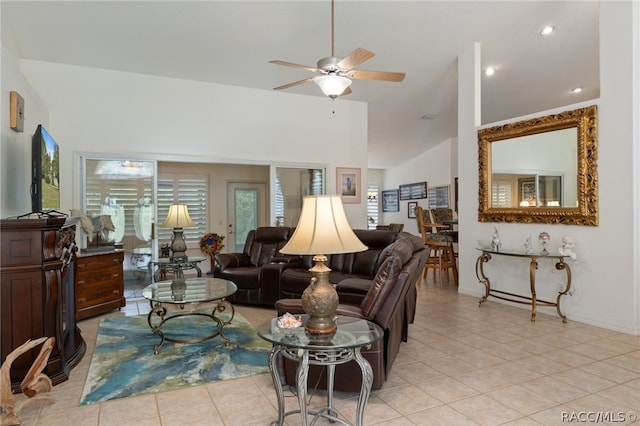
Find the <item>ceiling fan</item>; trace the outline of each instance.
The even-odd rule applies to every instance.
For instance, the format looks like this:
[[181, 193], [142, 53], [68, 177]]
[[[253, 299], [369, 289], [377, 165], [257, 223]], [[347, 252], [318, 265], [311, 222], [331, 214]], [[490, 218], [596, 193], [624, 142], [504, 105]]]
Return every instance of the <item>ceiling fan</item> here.
[[350, 87], [352, 79], [373, 80], [400, 82], [404, 80], [406, 73], [356, 70], [355, 67], [373, 57], [375, 53], [363, 48], [358, 48], [343, 58], [335, 57], [334, 38], [334, 0], [331, 0], [331, 56], [319, 60], [316, 67], [309, 66], [278, 60], [269, 61], [269, 63], [303, 69], [321, 74], [322, 75], [310, 77], [274, 88], [274, 90], [282, 90], [312, 81], [320, 87], [324, 94], [332, 99], [352, 93]]

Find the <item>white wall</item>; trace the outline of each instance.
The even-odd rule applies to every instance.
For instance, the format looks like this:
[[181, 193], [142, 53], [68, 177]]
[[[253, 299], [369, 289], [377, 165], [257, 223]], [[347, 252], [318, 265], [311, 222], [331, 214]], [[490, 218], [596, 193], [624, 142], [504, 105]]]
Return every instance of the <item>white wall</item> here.
[[[457, 163], [452, 168], [452, 159], [457, 158], [457, 139], [449, 139], [437, 145], [428, 151], [396, 168], [385, 170], [384, 179], [381, 190], [396, 189], [401, 185], [427, 181], [428, 187], [450, 185], [450, 204], [453, 209], [454, 195], [454, 178], [457, 174]], [[422, 208], [428, 208], [428, 199], [423, 199], [399, 201], [400, 212], [381, 213], [380, 222], [384, 224], [393, 223], [404, 223], [406, 231], [419, 236], [416, 219], [408, 217], [408, 202], [417, 202]]]
[[[289, 162], [327, 166], [327, 193], [335, 193], [335, 167], [360, 167], [364, 183], [367, 178], [367, 107], [364, 103], [310, 96], [305, 96], [136, 74], [34, 61], [22, 60], [20, 66], [22, 73], [48, 105], [50, 114], [49, 130], [61, 147], [61, 211], [79, 205], [78, 176], [74, 153], [108, 153], [171, 161], [264, 164]], [[353, 227], [366, 227], [366, 202], [344, 206]], [[29, 204], [15, 207], [22, 213], [29, 210]], [[30, 146], [22, 155], [29, 157]], [[6, 82], [3, 74], [3, 88]]]
[[[551, 250], [556, 251], [562, 236], [569, 235], [575, 240], [578, 262], [572, 264], [574, 295], [562, 298], [562, 309], [571, 321], [577, 321], [634, 334], [640, 334], [638, 299], [639, 292], [637, 240], [638, 212], [633, 213], [638, 199], [637, 182], [633, 183], [634, 167], [639, 167], [638, 156], [633, 156], [633, 140], [638, 145], [637, 121], [639, 116], [637, 96], [630, 88], [638, 91], [640, 76], [638, 65], [638, 44], [632, 45], [632, 21], [637, 35], [638, 21], [638, 5], [630, 2], [601, 2], [600, 37], [600, 58], [601, 98], [592, 102], [598, 105], [599, 151], [598, 159], [600, 224], [596, 227], [534, 224], [481, 223], [477, 222], [478, 194], [477, 130], [478, 80], [480, 73], [478, 57], [472, 46], [459, 57], [459, 119], [460, 231], [459, 257], [460, 267], [460, 293], [479, 296], [484, 292], [474, 273], [477, 240], [490, 238], [494, 226], [499, 227], [504, 248], [521, 248], [527, 235], [537, 236], [542, 230], [551, 234]], [[523, 294], [528, 293], [528, 262], [494, 256], [485, 269], [496, 288]], [[537, 283], [538, 297], [553, 300], [564, 277], [561, 272], [552, 270], [552, 263], [540, 261]], [[578, 107], [570, 106], [536, 114], [544, 115]], [[528, 326], [528, 315], [523, 312], [523, 326]], [[540, 311], [556, 314], [548, 308]], [[491, 309], [489, 305], [480, 309]]]
[[[48, 127], [48, 114], [47, 109], [42, 100], [21, 73], [18, 62], [8, 48], [3, 44], [1, 55], [1, 93], [0, 136], [1, 140], [0, 149], [0, 209], [2, 218], [17, 216], [29, 212], [31, 208], [30, 194], [31, 172], [31, 143], [33, 134], [38, 124], [42, 124]], [[24, 132], [16, 132], [9, 127], [9, 100], [11, 91], [16, 91], [23, 97], [25, 104]], [[5, 39], [3, 34], [3, 43]]]

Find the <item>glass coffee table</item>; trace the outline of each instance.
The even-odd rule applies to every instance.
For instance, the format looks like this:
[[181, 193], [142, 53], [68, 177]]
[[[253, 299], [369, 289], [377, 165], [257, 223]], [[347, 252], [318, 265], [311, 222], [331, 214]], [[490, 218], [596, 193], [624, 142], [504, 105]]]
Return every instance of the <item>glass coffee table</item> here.
[[[260, 337], [274, 345], [269, 358], [269, 366], [277, 395], [278, 403], [278, 419], [270, 424], [282, 426], [286, 416], [300, 412], [301, 420], [300, 425], [307, 426], [309, 414], [315, 417], [310, 423], [314, 425], [318, 418], [325, 418], [332, 422], [348, 425], [346, 421], [342, 420], [333, 406], [333, 388], [335, 373], [335, 366], [355, 360], [362, 372], [362, 383], [356, 410], [356, 425], [362, 426], [365, 406], [368, 399], [373, 381], [373, 372], [369, 363], [361, 354], [360, 350], [369, 346], [383, 337], [384, 332], [376, 323], [352, 317], [338, 316], [336, 333], [323, 337], [307, 333], [302, 326], [286, 334], [277, 327], [277, 318], [270, 319], [259, 326], [256, 332]], [[307, 378], [310, 364], [327, 366], [327, 405], [319, 411], [307, 410]], [[297, 393], [300, 409], [285, 413], [284, 396], [277, 361], [279, 354], [292, 360], [299, 362], [296, 374], [297, 380]], [[309, 316], [300, 315], [304, 323]]]
[[[154, 354], [158, 354], [165, 341], [180, 343], [199, 343], [220, 336], [228, 347], [230, 343], [229, 339], [223, 335], [223, 328], [233, 320], [235, 311], [233, 305], [225, 299], [237, 292], [237, 287], [233, 282], [218, 278], [199, 278], [176, 279], [156, 282], [151, 284], [144, 288], [142, 293], [145, 298], [150, 301], [151, 309], [148, 315], [148, 323], [154, 333], [161, 337], [161, 341], [154, 346]], [[210, 318], [216, 327], [212, 333], [203, 337], [188, 339], [182, 339], [166, 336], [161, 327], [168, 321], [189, 316], [201, 316]], [[197, 304], [207, 302], [216, 302], [210, 313], [198, 311], [183, 311], [186, 304]], [[173, 310], [169, 312], [166, 308], [171, 305], [177, 305], [178, 311]], [[224, 319], [216, 315], [224, 313], [228, 308], [229, 312]]]

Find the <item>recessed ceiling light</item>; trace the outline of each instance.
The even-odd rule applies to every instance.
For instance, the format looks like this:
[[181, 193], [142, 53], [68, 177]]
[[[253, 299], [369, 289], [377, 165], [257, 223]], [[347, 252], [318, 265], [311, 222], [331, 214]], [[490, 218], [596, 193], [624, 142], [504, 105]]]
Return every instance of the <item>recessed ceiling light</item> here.
[[547, 35], [552, 34], [550, 33], [554, 32], [555, 28], [554, 26], [545, 26], [540, 32], [540, 34], [544, 36]]
[[583, 91], [582, 87], [576, 87], [571, 90], [573, 94], [574, 93], [579, 93]]
[[485, 75], [490, 76], [494, 75], [495, 71], [495, 68], [493, 67], [487, 67], [485, 70]]

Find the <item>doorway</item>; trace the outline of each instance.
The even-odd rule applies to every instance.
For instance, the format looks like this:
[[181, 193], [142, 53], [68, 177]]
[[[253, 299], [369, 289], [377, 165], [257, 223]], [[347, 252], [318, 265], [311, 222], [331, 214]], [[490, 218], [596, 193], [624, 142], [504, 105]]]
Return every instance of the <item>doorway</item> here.
[[247, 235], [252, 230], [260, 226], [266, 226], [266, 214], [267, 210], [266, 199], [266, 182], [229, 182], [227, 185], [227, 204], [228, 208], [227, 217], [228, 234], [227, 239], [230, 252], [242, 252]]

